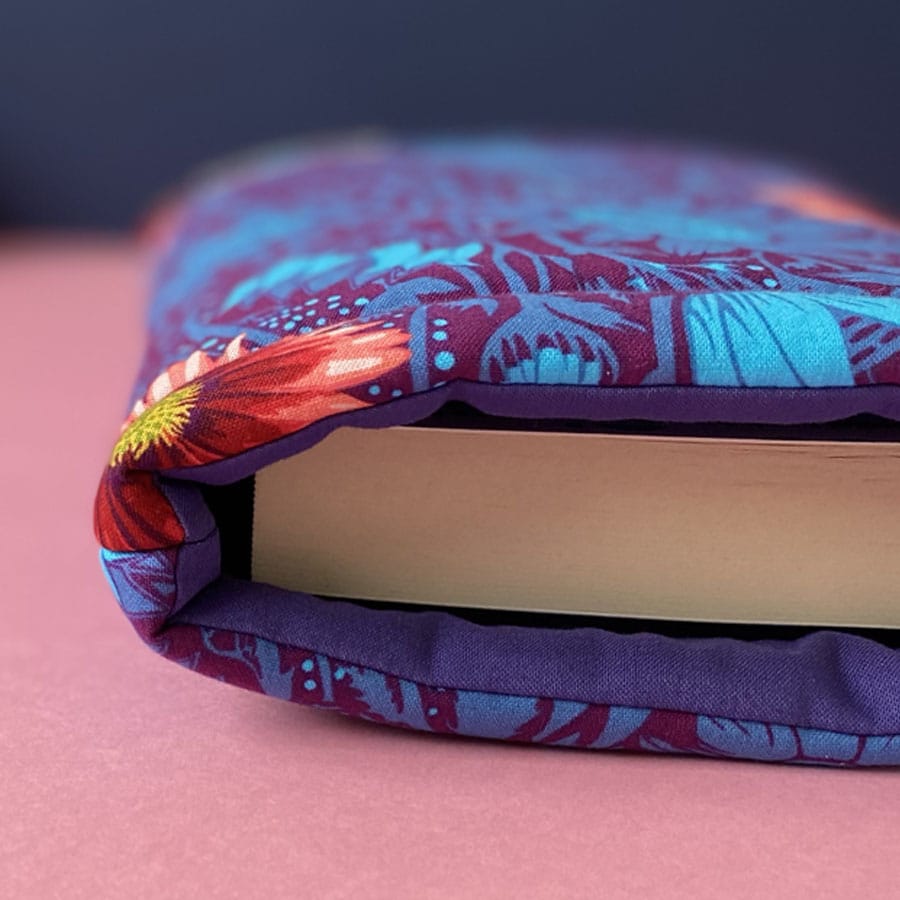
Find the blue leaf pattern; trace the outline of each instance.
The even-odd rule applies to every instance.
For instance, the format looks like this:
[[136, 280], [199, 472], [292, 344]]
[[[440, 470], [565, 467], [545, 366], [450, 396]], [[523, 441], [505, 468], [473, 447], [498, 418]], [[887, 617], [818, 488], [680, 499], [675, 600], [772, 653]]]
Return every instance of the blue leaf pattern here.
[[693, 365], [693, 381], [699, 385], [758, 387], [816, 387], [853, 385], [853, 375], [844, 347], [844, 339], [838, 322], [822, 299], [803, 294], [746, 292], [742, 294], [718, 294], [689, 297], [684, 301], [683, 314]]

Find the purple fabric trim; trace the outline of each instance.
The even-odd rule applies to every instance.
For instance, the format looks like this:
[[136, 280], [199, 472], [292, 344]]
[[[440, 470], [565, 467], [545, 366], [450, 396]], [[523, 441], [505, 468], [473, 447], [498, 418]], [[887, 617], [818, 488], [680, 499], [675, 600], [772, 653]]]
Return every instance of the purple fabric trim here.
[[615, 387], [599, 389], [593, 386], [555, 385], [500, 385], [460, 380], [414, 395], [333, 416], [313, 424], [300, 431], [238, 455], [203, 466], [166, 470], [165, 477], [214, 484], [226, 484], [248, 476], [261, 468], [313, 446], [339, 426], [386, 427], [413, 423], [429, 416], [450, 400], [465, 402], [486, 414], [524, 418], [570, 418], [597, 421], [631, 419], [678, 423], [713, 422], [783, 424], [803, 424], [832, 421], [864, 413], [873, 414], [900, 421], [900, 386], [876, 385], [842, 388], [720, 388], [689, 386]]
[[220, 541], [215, 521], [204, 501], [199, 489], [195, 486], [184, 482], [174, 482], [159, 478], [158, 483], [175, 511], [189, 539], [177, 548], [175, 579], [176, 586], [175, 599], [171, 613], [175, 614], [221, 573]]
[[[302, 647], [417, 682], [444, 687], [634, 707], [651, 707], [852, 733], [879, 734], [900, 732], [900, 653], [862, 637], [822, 631], [793, 642], [750, 642], [727, 639], [674, 639], [652, 634], [621, 635], [597, 629], [560, 630], [503, 626], [483, 627], [444, 613], [370, 610], [347, 603], [219, 577], [187, 603], [172, 621], [257, 635], [282, 644]], [[601, 391], [573, 386], [517, 386], [454, 382], [426, 393], [323, 420], [295, 434], [218, 463], [166, 473], [173, 478], [224, 484], [247, 476], [266, 465], [310, 447], [340, 425], [383, 427], [419, 421], [450, 400], [462, 400], [488, 414], [604, 420], [639, 417], [682, 422], [708, 419], [713, 408], [718, 421], [784, 423], [828, 421], [864, 412], [900, 419], [900, 387], [809, 389], [614, 388]], [[218, 573], [218, 542], [208, 539], [208, 514], [199, 493], [168, 482], [165, 489], [187, 531], [191, 563], [177, 568], [179, 602], [197, 592], [197, 572]]]
[[563, 630], [509, 626], [480, 626], [446, 613], [379, 610], [221, 577], [187, 605], [173, 621], [255, 635], [278, 643], [303, 648], [423, 684], [440, 687], [634, 707], [646, 707], [860, 734], [900, 733], [900, 653], [858, 636], [822, 631], [791, 642], [714, 639], [677, 639], [651, 634], [622, 635], [594, 628]]

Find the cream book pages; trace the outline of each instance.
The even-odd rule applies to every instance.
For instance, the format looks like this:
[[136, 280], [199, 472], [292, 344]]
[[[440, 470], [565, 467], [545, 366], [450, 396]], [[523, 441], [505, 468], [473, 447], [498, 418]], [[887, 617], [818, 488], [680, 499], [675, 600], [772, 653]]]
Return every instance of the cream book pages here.
[[255, 487], [252, 561], [253, 579], [318, 595], [439, 605], [705, 621], [887, 627], [900, 627], [900, 444], [885, 443], [723, 439], [570, 433], [400, 427], [384, 429], [341, 428], [311, 449], [258, 472]]

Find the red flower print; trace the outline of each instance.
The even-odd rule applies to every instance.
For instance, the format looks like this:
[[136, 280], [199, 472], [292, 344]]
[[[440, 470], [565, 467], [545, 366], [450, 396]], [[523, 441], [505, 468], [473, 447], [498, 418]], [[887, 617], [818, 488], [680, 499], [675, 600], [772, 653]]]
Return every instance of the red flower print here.
[[150, 406], [157, 403], [174, 390], [205, 374], [213, 368], [231, 361], [251, 351], [244, 346], [245, 334], [240, 334], [227, 345], [221, 356], [217, 358], [212, 357], [201, 350], [196, 350], [187, 359], [179, 361], [171, 365], [153, 381], [142, 399], [137, 401], [122, 427], [123, 431]]
[[197, 466], [227, 458], [294, 432], [330, 415], [371, 405], [346, 393], [347, 389], [367, 383], [404, 364], [409, 357], [408, 334], [398, 329], [383, 329], [380, 321], [319, 329], [307, 335], [286, 337], [256, 350], [245, 350], [239, 336], [217, 360], [199, 352], [167, 369], [152, 385], [131, 413], [114, 448], [99, 491], [95, 509], [95, 526], [102, 545], [113, 550], [153, 549], [178, 543], [185, 537], [172, 508], [152, 479], [152, 471]]

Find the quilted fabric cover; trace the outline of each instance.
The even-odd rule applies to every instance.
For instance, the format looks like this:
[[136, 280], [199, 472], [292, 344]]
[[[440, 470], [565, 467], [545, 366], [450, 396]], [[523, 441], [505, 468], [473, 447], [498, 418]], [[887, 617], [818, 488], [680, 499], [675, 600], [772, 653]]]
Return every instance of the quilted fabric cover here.
[[378, 611], [222, 576], [216, 527], [197, 484], [232, 482], [315, 443], [341, 424], [381, 427], [418, 421], [452, 399], [505, 416], [673, 421], [820, 422], [864, 412], [900, 419], [900, 226], [815, 178], [772, 165], [677, 147], [571, 140], [502, 138], [281, 148], [211, 172], [154, 223], [160, 249], [148, 322], [147, 350], [129, 413], [102, 477], [94, 514], [102, 561], [117, 598], [139, 634], [159, 653], [202, 673], [268, 694], [403, 727], [542, 743], [852, 765], [900, 764], [900, 653], [861, 636], [821, 631], [792, 642], [669, 638], [652, 634], [475, 625], [446, 613]]

